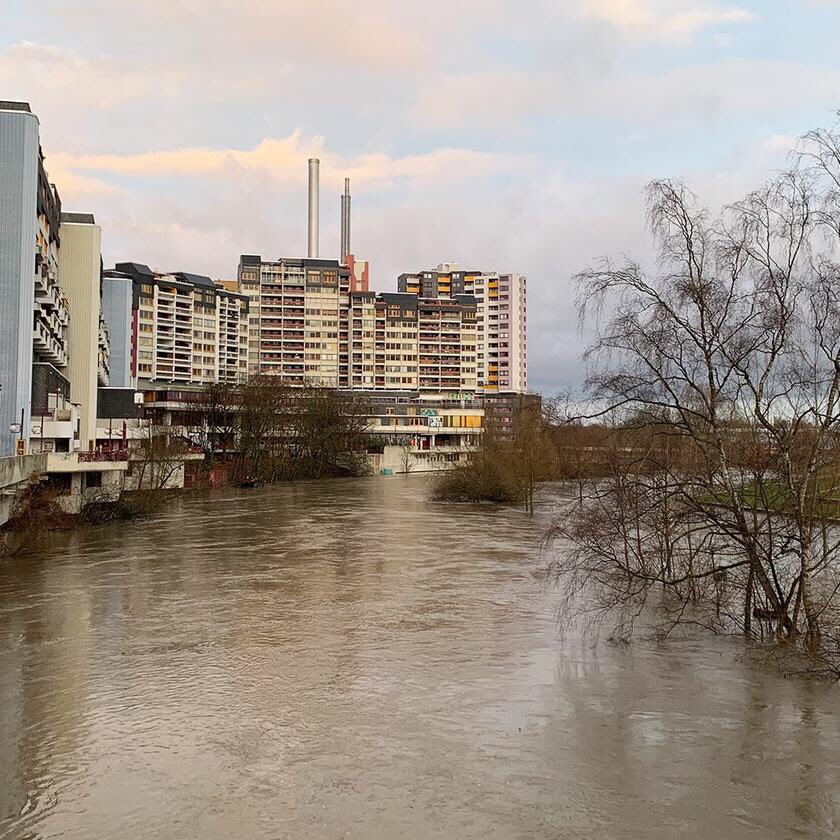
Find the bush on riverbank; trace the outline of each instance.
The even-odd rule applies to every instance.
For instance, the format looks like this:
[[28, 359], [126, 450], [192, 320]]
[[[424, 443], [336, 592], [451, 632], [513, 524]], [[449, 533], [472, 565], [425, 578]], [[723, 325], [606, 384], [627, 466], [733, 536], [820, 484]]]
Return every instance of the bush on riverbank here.
[[118, 500], [100, 499], [95, 497], [86, 501], [82, 508], [77, 524], [105, 524], [113, 522], [128, 521], [147, 518], [160, 511], [176, 497], [183, 495], [185, 491], [180, 489], [157, 490], [139, 490], [123, 492]]
[[492, 426], [487, 430], [482, 448], [473, 454], [469, 462], [457, 465], [451, 470], [441, 473], [433, 483], [432, 498], [441, 501], [474, 503], [484, 501], [509, 504], [523, 504], [531, 513], [534, 508], [534, 498], [538, 485], [555, 477], [558, 469], [558, 449], [552, 438], [552, 428], [543, 411], [543, 406], [537, 399], [522, 403], [512, 418], [512, 428], [501, 435]]
[[525, 496], [525, 486], [521, 480], [516, 465], [514, 453], [495, 448], [480, 450], [468, 463], [456, 465], [453, 469], [440, 473], [433, 482], [433, 498], [439, 501], [463, 503], [476, 503], [484, 501], [509, 504], [523, 503]]
[[34, 483], [20, 493], [8, 521], [0, 529], [0, 555], [14, 556], [35, 544], [39, 536], [47, 531], [68, 531], [75, 527], [74, 518], [63, 511], [58, 504], [58, 492], [47, 483]]

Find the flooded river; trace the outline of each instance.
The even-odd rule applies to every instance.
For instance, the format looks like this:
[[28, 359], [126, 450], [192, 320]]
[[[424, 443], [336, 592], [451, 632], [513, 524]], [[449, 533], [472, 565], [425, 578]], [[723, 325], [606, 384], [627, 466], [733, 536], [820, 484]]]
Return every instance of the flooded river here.
[[840, 688], [783, 678], [747, 663], [727, 641], [619, 648], [559, 638], [554, 612], [558, 597], [542, 583], [541, 524], [516, 509], [442, 507], [427, 501], [424, 476], [300, 484], [187, 498], [150, 522], [96, 528], [56, 540], [44, 553], [0, 564], [0, 838], [9, 838], [382, 838], [709, 840], [840, 837]]

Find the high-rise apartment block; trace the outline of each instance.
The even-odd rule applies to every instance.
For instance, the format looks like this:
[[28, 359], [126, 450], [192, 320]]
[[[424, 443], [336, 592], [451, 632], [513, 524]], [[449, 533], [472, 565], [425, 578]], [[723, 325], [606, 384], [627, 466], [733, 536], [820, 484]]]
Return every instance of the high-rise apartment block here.
[[476, 385], [476, 302], [467, 295], [448, 300], [420, 299], [416, 295], [393, 293], [353, 292], [351, 296], [350, 330], [349, 335], [350, 376], [346, 386], [371, 390], [411, 390], [458, 395], [474, 392]]
[[67, 367], [71, 401], [79, 406], [79, 446], [85, 451], [96, 439], [97, 387], [109, 384], [109, 335], [103, 321], [101, 303], [102, 270], [101, 253], [101, 230], [91, 213], [61, 213], [62, 242], [59, 257], [59, 273], [63, 287], [72, 303], [72, 315], [67, 330], [67, 343], [69, 359]]
[[39, 367], [41, 387], [58, 389], [52, 392], [64, 399], [68, 390], [66, 368], [68, 360], [67, 331], [70, 316], [67, 297], [60, 283], [59, 264], [61, 202], [57, 191], [48, 178], [40, 145], [38, 120], [26, 103], [0, 101], [0, 456], [13, 454], [20, 448], [27, 450], [31, 434], [33, 375], [35, 368]]
[[398, 279], [398, 291], [435, 299], [456, 299], [461, 295], [474, 296], [477, 307], [477, 389], [479, 393], [489, 395], [500, 393], [527, 393], [527, 279], [518, 273], [503, 274], [464, 270], [456, 265], [444, 263], [432, 270], [400, 275]]
[[132, 319], [133, 279], [129, 276], [112, 271], [102, 275], [102, 307], [104, 323], [108, 332], [109, 348], [109, 383], [112, 388], [131, 389], [134, 385], [132, 369]]
[[276, 375], [289, 385], [313, 384], [325, 387], [370, 390], [415, 390], [459, 394], [476, 390], [476, 301], [468, 294], [445, 299], [421, 299], [414, 295], [351, 290], [351, 269], [331, 260], [293, 259], [266, 261], [255, 255], [241, 256], [238, 275], [240, 291], [249, 297], [251, 316], [249, 351], [249, 374], [254, 375]]
[[[258, 255], [241, 255], [238, 271], [239, 291], [248, 298], [251, 317], [248, 346], [248, 375], [274, 375], [288, 385], [301, 386], [306, 383], [336, 388], [347, 378], [347, 314], [349, 306], [350, 271], [336, 261], [312, 258], [265, 261]], [[345, 333], [340, 337], [340, 323]]]
[[[248, 301], [245, 296], [228, 290], [204, 276], [185, 272], [159, 273], [140, 263], [120, 263], [103, 274], [105, 311], [109, 332], [120, 344], [119, 359], [123, 356], [126, 336], [130, 334], [130, 356], [129, 375], [141, 388], [175, 384], [192, 385], [239, 381], [247, 377], [248, 327]], [[126, 281], [131, 283], [131, 307], [127, 311], [125, 297]]]

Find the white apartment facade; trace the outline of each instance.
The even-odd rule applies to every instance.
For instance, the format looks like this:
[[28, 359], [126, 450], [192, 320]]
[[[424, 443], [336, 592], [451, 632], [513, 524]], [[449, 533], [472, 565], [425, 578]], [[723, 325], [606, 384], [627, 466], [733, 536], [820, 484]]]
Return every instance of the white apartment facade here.
[[475, 299], [465, 294], [445, 299], [421, 299], [415, 294], [378, 293], [351, 289], [354, 282], [351, 268], [334, 261], [314, 258], [267, 261], [256, 255], [241, 255], [237, 278], [239, 292], [248, 296], [251, 319], [249, 333], [248, 374], [276, 376], [290, 386], [314, 385], [331, 388], [377, 391], [417, 391], [455, 395], [474, 393], [477, 385], [477, 323]]
[[[216, 284], [209, 277], [185, 272], [159, 273], [140, 263], [118, 263], [115, 268], [104, 273], [103, 284], [115, 287], [107, 292], [109, 303], [104, 310], [109, 332], [124, 342], [126, 334], [131, 336], [129, 378], [141, 390], [175, 385], [200, 386], [218, 382], [238, 382], [247, 378], [248, 358], [248, 298]], [[130, 311], [123, 304], [123, 287], [126, 279], [132, 282], [132, 301]], [[124, 323], [126, 316], [132, 320], [128, 326]]]
[[307, 384], [333, 388], [341, 387], [347, 378], [347, 316], [349, 309], [350, 271], [336, 261], [314, 258], [267, 261], [256, 255], [241, 255], [237, 278], [239, 292], [248, 298], [251, 317], [248, 342], [248, 372], [250, 376], [265, 375], [276, 376], [285, 384], [296, 386]]
[[452, 263], [441, 263], [436, 269], [400, 275], [398, 279], [399, 292], [415, 294], [424, 299], [443, 299], [466, 295], [474, 297], [476, 302], [476, 389], [479, 394], [526, 393], [528, 389], [527, 348], [527, 278], [517, 273], [504, 274], [465, 270]]
[[484, 394], [503, 393], [526, 393], [528, 389], [527, 364], [527, 279], [519, 273], [506, 274], [481, 274], [465, 279], [465, 293], [474, 295], [477, 303], [477, 337], [478, 391]]

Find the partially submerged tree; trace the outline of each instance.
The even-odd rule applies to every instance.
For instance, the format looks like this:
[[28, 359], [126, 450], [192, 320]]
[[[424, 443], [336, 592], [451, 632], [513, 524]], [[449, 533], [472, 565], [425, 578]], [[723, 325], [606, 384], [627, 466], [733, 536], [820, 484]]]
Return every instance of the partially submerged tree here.
[[235, 451], [236, 445], [235, 435], [237, 423], [237, 412], [239, 397], [236, 383], [219, 382], [206, 385], [195, 405], [194, 425], [198, 433], [200, 441], [208, 459], [212, 459], [217, 455], [224, 457], [228, 452]]
[[607, 261], [579, 275], [582, 320], [594, 313], [596, 337], [586, 356], [595, 368], [587, 384], [594, 403], [637, 434], [637, 441], [614, 463], [608, 479], [591, 482], [551, 531], [563, 546], [553, 567], [572, 595], [586, 591], [586, 608], [600, 618], [613, 614], [621, 636], [630, 634], [635, 618], [655, 603], [661, 633], [686, 623], [795, 643], [823, 661], [840, 662], [840, 625], [837, 604], [840, 495], [840, 270], [834, 260], [840, 240], [838, 190], [840, 183], [840, 136], [823, 131], [809, 136], [804, 165], [780, 175], [713, 220], [683, 185], [666, 181], [653, 182], [648, 191], [650, 229], [660, 250], [657, 270], [650, 274], [634, 263], [616, 265]]
[[441, 501], [474, 502], [484, 501], [523, 504], [527, 511], [533, 514], [536, 489], [542, 483], [555, 477], [557, 466], [557, 448], [552, 436], [553, 405], [532, 395], [522, 395], [511, 413], [509, 426], [490, 422], [486, 428], [480, 448], [470, 456], [469, 461], [441, 473], [435, 480], [432, 490], [433, 497]]
[[362, 475], [367, 469], [367, 432], [370, 421], [368, 404], [357, 396], [311, 385], [295, 389], [286, 385], [276, 376], [257, 376], [238, 386], [232, 410], [222, 412], [227, 422], [232, 423], [232, 428], [224, 433], [234, 442], [238, 455], [236, 473], [238, 478], [256, 478], [265, 481], [308, 479], [334, 475]]

